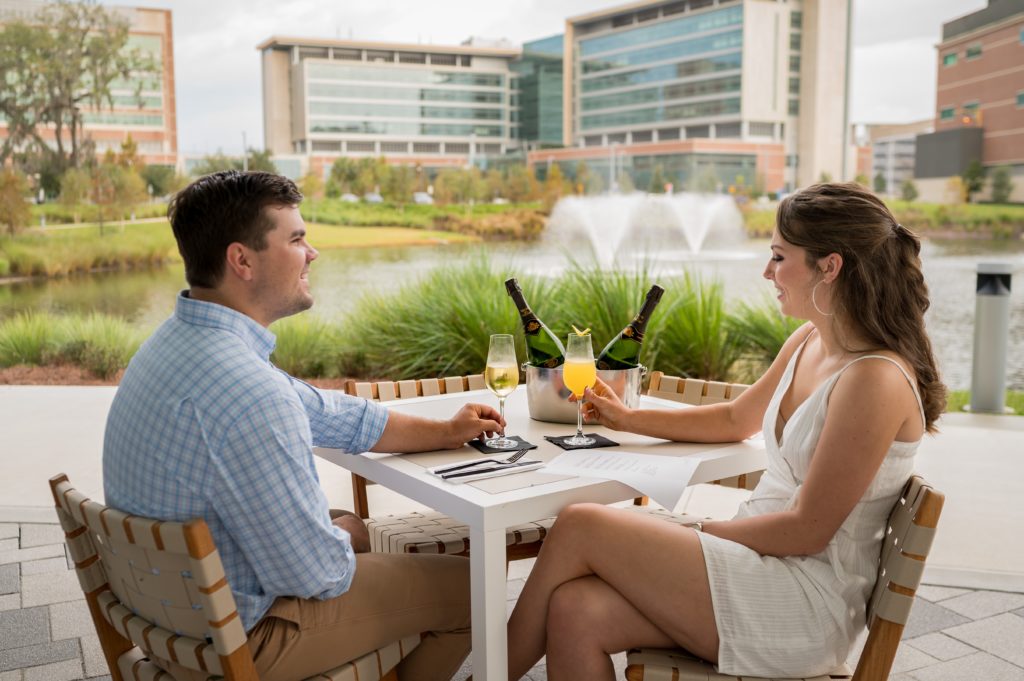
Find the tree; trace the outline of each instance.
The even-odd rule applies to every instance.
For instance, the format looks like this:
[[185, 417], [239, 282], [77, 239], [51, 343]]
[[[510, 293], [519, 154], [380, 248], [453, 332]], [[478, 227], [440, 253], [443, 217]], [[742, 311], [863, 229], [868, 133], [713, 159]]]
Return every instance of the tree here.
[[575, 170], [575, 180], [573, 189], [575, 194], [581, 195], [589, 193], [587, 189], [591, 181], [591, 174], [590, 169], [586, 162], [581, 160], [577, 164]]
[[1014, 187], [1011, 178], [1010, 168], [1006, 166], [1001, 166], [996, 168], [993, 174], [991, 186], [991, 193], [993, 202], [998, 203], [1008, 203]]
[[[246, 150], [247, 161], [248, 161], [246, 168], [250, 171], [260, 171], [277, 174], [279, 171], [271, 159], [271, 154], [269, 150], [265, 150], [259, 151], [251, 147]], [[238, 161], [238, 169], [242, 169], [243, 165], [242, 161]]]
[[985, 169], [977, 159], [970, 163], [961, 176], [963, 183], [964, 198], [968, 203], [972, 201], [972, 196], [976, 193], [982, 190], [985, 179]]
[[950, 203], [957, 204], [965, 202], [968, 197], [967, 186], [961, 176], [952, 176], [947, 180], [946, 187], [946, 197]]
[[90, 174], [84, 169], [71, 168], [67, 170], [61, 178], [59, 201], [62, 206], [73, 212], [74, 222], [78, 223], [80, 219], [79, 208], [89, 195], [91, 186]]
[[859, 173], [854, 177], [854, 182], [866, 188], [869, 186], [870, 182], [869, 178], [864, 173]]
[[[78, 167], [83, 159], [84, 113], [113, 107], [112, 90], [116, 81], [132, 82], [138, 101], [147, 77], [160, 74], [155, 61], [139, 48], [129, 48], [129, 22], [119, 15], [94, 2], [59, 0], [39, 8], [34, 24], [16, 23], [6, 26], [0, 34], [0, 72], [5, 74], [5, 87], [0, 90], [0, 110], [13, 126], [14, 147], [4, 144], [2, 160], [26, 141], [31, 141], [34, 153], [55, 157], [61, 172], [67, 167]], [[53, 126], [54, 148], [48, 146], [41, 135], [46, 126]]]
[[874, 176], [873, 183], [873, 189], [876, 194], [882, 194], [887, 192], [887, 182], [883, 173], [880, 171]]
[[28, 183], [24, 175], [17, 171], [10, 169], [0, 170], [0, 223], [7, 226], [8, 233], [12, 236], [27, 224], [30, 218], [30, 210], [26, 195], [29, 189]]
[[901, 197], [904, 201], [911, 202], [917, 199], [919, 194], [915, 184], [912, 179], [908, 178], [901, 184]]
[[820, 174], [819, 181], [821, 183], [832, 183], [832, 176], [828, 171], [824, 171]]
[[138, 146], [129, 133], [121, 143], [120, 150], [116, 156], [116, 163], [122, 167], [127, 168], [133, 168], [140, 171], [145, 165], [138, 156]]
[[184, 177], [178, 175], [175, 171], [174, 167], [165, 165], [145, 165], [139, 173], [148, 186], [152, 187], [154, 196], [165, 196], [173, 193], [184, 187], [187, 181]]
[[538, 183], [532, 167], [521, 164], [517, 164], [508, 167], [505, 177], [506, 198], [513, 202], [524, 202], [534, 200], [538, 194]]
[[316, 201], [323, 196], [324, 188], [324, 183], [319, 174], [315, 172], [310, 171], [299, 180], [298, 187], [310, 208], [311, 214], [311, 222], [316, 222]]
[[560, 167], [557, 163], [552, 163], [547, 173], [543, 187], [543, 202], [546, 209], [551, 210], [561, 197], [567, 193], [565, 185], [565, 179]]
[[329, 186], [333, 183], [337, 188], [338, 195], [345, 193], [356, 193], [353, 188], [359, 173], [359, 166], [353, 159], [346, 157], [339, 157], [331, 166], [328, 183]]
[[414, 168], [408, 165], [390, 167], [386, 179], [386, 183], [383, 188], [385, 197], [390, 201], [403, 205], [411, 199], [416, 180]]
[[198, 164], [193, 167], [192, 174], [198, 177], [221, 171], [234, 169], [239, 170], [242, 168], [241, 162], [226, 155], [219, 149], [216, 153], [205, 155]]
[[504, 196], [505, 190], [505, 181], [503, 176], [499, 170], [493, 168], [487, 171], [484, 179], [486, 186], [486, 196], [491, 199]]
[[656, 164], [653, 171], [649, 185], [648, 190], [649, 193], [665, 193], [665, 181], [663, 172], [660, 164]]
[[103, 235], [105, 222], [112, 219], [123, 219], [134, 210], [135, 206], [145, 201], [147, 196], [144, 182], [137, 172], [122, 167], [116, 163], [116, 158], [109, 152], [102, 163], [97, 164], [92, 171], [91, 196], [93, 202], [97, 207], [97, 213], [101, 236]]

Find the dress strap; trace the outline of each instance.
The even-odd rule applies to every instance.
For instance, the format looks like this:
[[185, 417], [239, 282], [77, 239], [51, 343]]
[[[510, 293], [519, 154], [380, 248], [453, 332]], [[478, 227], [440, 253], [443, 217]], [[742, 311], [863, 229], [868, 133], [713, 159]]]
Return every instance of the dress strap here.
[[923, 427], [927, 430], [927, 422], [922, 401], [916, 383], [911, 377], [904, 367], [897, 361], [887, 356], [875, 354], [866, 355], [853, 359], [840, 369], [835, 375], [835, 381], [848, 368], [856, 362], [866, 359], [881, 359], [889, 362], [896, 366], [906, 379], [912, 390], [918, 403], [921, 418]]

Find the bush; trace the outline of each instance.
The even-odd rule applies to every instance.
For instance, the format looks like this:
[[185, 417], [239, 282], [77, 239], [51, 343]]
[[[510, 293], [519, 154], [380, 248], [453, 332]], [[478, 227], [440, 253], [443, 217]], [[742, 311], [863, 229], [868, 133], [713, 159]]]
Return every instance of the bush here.
[[53, 352], [56, 360], [79, 365], [101, 378], [108, 378], [125, 367], [149, 333], [121, 318], [95, 313], [85, 316], [72, 316], [64, 318], [57, 328]]
[[276, 335], [277, 343], [271, 358], [275, 365], [292, 375], [303, 377], [335, 377], [339, 375], [340, 361], [340, 353], [339, 330], [316, 316], [305, 314], [282, 319], [270, 328]]
[[50, 358], [55, 339], [56, 318], [51, 315], [30, 312], [19, 314], [0, 322], [0, 368], [19, 364], [40, 365]]

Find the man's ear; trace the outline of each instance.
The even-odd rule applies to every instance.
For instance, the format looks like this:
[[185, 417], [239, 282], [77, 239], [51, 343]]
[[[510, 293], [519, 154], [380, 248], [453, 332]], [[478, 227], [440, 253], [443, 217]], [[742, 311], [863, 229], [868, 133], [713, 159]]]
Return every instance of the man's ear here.
[[243, 281], [250, 281], [253, 277], [251, 253], [247, 247], [238, 242], [233, 242], [227, 247], [226, 254], [226, 274], [229, 274]]

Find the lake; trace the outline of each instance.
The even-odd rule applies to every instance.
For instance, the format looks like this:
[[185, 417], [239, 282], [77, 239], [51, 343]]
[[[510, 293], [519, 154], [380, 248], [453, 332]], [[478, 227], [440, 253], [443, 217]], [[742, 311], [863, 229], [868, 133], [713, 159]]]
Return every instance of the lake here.
[[[1014, 264], [1007, 380], [1009, 389], [1024, 390], [1024, 242], [1002, 242], [968, 239], [925, 241], [922, 254], [925, 276], [930, 288], [932, 305], [926, 319], [944, 379], [952, 389], [970, 388], [973, 345], [976, 269], [979, 262], [1000, 261]], [[365, 290], [391, 291], [437, 266], [485, 257], [495, 264], [510, 265], [519, 277], [546, 276], [562, 271], [569, 262], [568, 248], [544, 242], [530, 244], [504, 243], [451, 246], [427, 246], [324, 251], [311, 268], [311, 282], [316, 301], [313, 313], [329, 319], [348, 311]], [[178, 265], [152, 271], [99, 273], [62, 279], [25, 281], [0, 285], [0, 319], [24, 310], [100, 312], [122, 316], [151, 328], [170, 315], [176, 293], [185, 286], [182, 267]], [[696, 257], [681, 248], [659, 248], [649, 267], [653, 274], [666, 276], [686, 270], [722, 279], [729, 299], [757, 299], [775, 290], [761, 275], [768, 256], [768, 241], [748, 241]], [[572, 243], [572, 256], [587, 262], [589, 249]], [[625, 256], [618, 261], [630, 268], [641, 258]], [[504, 290], [494, 292], [496, 304], [507, 304]], [[542, 301], [534, 303], [542, 311]]]

